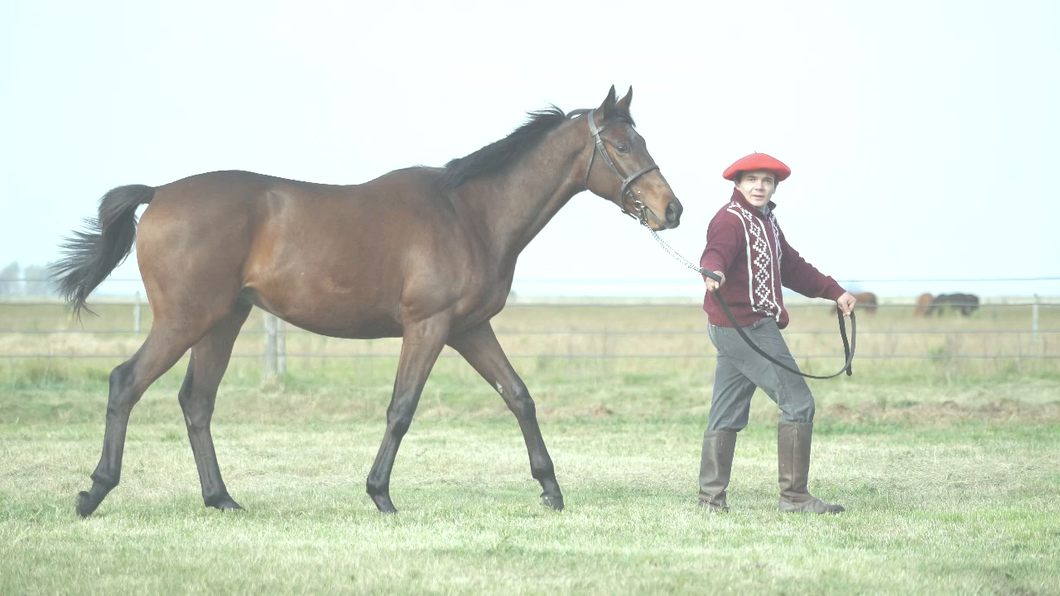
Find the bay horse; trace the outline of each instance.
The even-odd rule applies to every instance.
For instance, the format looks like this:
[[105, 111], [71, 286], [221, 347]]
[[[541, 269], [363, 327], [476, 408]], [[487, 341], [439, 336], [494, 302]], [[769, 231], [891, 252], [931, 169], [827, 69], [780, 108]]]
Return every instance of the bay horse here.
[[923, 293], [917, 297], [915, 304], [914, 316], [926, 316], [930, 313], [934, 299], [932, 293]]
[[862, 292], [858, 293], [854, 293], [853, 295], [864, 312], [868, 314], [874, 314], [878, 307], [878, 299], [877, 295], [871, 292]]
[[[505, 306], [519, 254], [571, 197], [585, 190], [611, 201], [654, 231], [678, 227], [683, 208], [650, 155], [630, 116], [632, 88], [618, 100], [613, 85], [600, 107], [566, 114], [555, 107], [530, 113], [527, 121], [506, 137], [440, 168], [415, 167], [393, 171], [364, 184], [344, 186], [315, 184], [238, 171], [204, 173], [157, 187], [134, 185], [114, 188], [101, 199], [97, 218], [64, 242], [65, 255], [52, 272], [76, 317], [87, 309], [87, 296], [128, 256], [135, 239], [138, 264], [155, 321], [142, 347], [110, 374], [103, 449], [89, 490], [78, 493], [76, 512], [89, 517], [119, 481], [125, 439], [131, 410], [151, 384], [191, 349], [187, 372], [178, 395], [201, 484], [204, 505], [222, 510], [242, 509], [229, 494], [220, 474], [210, 428], [216, 395], [238, 333], [254, 305], [310, 332], [342, 338], [402, 337], [402, 345], [383, 440], [366, 481], [366, 491], [380, 512], [397, 512], [388, 491], [392, 468], [402, 439], [411, 424], [424, 384], [444, 345], [452, 346], [501, 396], [515, 416], [525, 441], [532, 475], [541, 484], [543, 504], [561, 511], [563, 496], [538, 425], [534, 401], [500, 345], [489, 320]], [[147, 203], [137, 229], [136, 208]]]

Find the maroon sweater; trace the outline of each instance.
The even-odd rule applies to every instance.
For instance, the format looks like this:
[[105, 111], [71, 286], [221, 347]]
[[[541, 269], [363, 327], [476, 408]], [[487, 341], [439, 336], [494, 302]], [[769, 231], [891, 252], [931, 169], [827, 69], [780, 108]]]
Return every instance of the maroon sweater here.
[[[845, 291], [835, 280], [823, 274], [799, 255], [787, 242], [774, 214], [775, 204], [769, 203], [769, 214], [765, 215], [749, 203], [738, 189], [734, 189], [730, 202], [722, 207], [712, 219], [707, 229], [707, 243], [700, 261], [701, 267], [707, 270], [724, 272], [727, 279], [720, 292], [741, 327], [767, 317], [775, 318], [781, 330], [787, 326], [789, 318], [783, 303], [781, 285], [812, 298], [838, 299]], [[707, 291], [703, 305], [710, 323], [717, 326], [732, 327], [713, 292]]]

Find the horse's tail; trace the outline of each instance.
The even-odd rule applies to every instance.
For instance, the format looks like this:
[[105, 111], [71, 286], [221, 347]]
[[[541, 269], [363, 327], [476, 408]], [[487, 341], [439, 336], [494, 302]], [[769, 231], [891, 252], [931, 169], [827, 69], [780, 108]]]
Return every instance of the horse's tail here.
[[154, 198], [155, 188], [143, 185], [131, 185], [114, 188], [100, 199], [98, 218], [89, 218], [85, 220], [87, 231], [74, 231], [72, 236], [65, 238], [61, 247], [66, 255], [51, 266], [50, 274], [58, 289], [73, 310], [74, 316], [79, 319], [82, 310], [95, 314], [86, 304], [88, 295], [130, 254], [135, 237], [137, 221], [135, 210], [139, 205], [148, 203]]

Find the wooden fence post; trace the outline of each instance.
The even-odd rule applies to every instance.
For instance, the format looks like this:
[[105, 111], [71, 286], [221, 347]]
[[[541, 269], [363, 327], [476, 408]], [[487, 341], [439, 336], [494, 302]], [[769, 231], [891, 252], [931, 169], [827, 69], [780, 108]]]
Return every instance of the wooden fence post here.
[[265, 335], [263, 380], [267, 382], [275, 380], [277, 373], [277, 318], [270, 313], [263, 311], [263, 318]]
[[1034, 302], [1032, 308], [1032, 341], [1038, 342], [1039, 338], [1039, 304], [1040, 300], [1038, 295], [1034, 294]]
[[133, 330], [134, 336], [138, 336], [140, 331], [141, 321], [141, 295], [138, 290], [135, 295], [135, 300], [133, 310]]
[[277, 328], [276, 348], [277, 374], [281, 377], [286, 374], [286, 365], [287, 361], [286, 348], [286, 322], [279, 319], [275, 319]]

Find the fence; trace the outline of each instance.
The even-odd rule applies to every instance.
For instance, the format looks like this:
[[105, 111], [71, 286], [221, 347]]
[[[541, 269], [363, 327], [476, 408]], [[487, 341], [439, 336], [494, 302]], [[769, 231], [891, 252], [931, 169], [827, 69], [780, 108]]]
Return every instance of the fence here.
[[[574, 283], [551, 280], [517, 280], [509, 304], [493, 324], [512, 358], [616, 359], [713, 358], [713, 349], [703, 332], [704, 318], [699, 306], [701, 287], [694, 279], [664, 283], [680, 285], [685, 296], [656, 299], [524, 298], [540, 289], [605, 288], [624, 282], [592, 281]], [[993, 287], [992, 295], [1003, 294], [997, 288], [1025, 289], [1029, 283], [1037, 290], [1055, 289], [1053, 297], [989, 297], [974, 305], [978, 310], [969, 316], [915, 317], [914, 290], [899, 298], [882, 298], [876, 306], [882, 317], [861, 310], [858, 360], [1060, 359], [1060, 286], [1060, 276], [997, 279], [888, 279], [843, 281], [844, 286], [857, 289], [906, 286], [951, 289]], [[143, 297], [141, 280], [110, 278], [101, 289], [126, 295], [92, 300], [102, 316], [77, 326], [67, 315], [63, 304], [53, 297], [12, 296], [14, 290], [32, 292], [41, 282], [0, 279], [7, 294], [0, 296], [0, 359], [126, 359], [137, 349], [150, 322], [151, 310]], [[241, 333], [234, 358], [260, 359], [265, 376], [284, 375], [289, 359], [368, 358], [397, 358], [400, 345], [396, 341], [369, 341], [367, 349], [352, 349], [349, 343], [308, 340], [313, 334], [288, 326], [268, 313], [255, 313]], [[785, 332], [795, 356], [803, 360], [835, 358], [838, 351], [833, 319], [801, 313], [830, 312], [827, 302], [784, 298], [794, 322]], [[447, 350], [442, 358], [457, 357]], [[962, 306], [950, 300], [949, 307]]]
[[[576, 299], [529, 300], [513, 298], [493, 325], [512, 359], [710, 359], [715, 355], [703, 329], [705, 319], [698, 300]], [[916, 305], [910, 298], [881, 300], [878, 314], [860, 313], [857, 360], [1017, 360], [1060, 361], [1060, 298], [986, 298], [969, 317], [952, 311], [926, 317], [913, 315]], [[91, 302], [101, 317], [86, 318], [83, 328], [70, 319], [61, 301], [36, 299], [0, 302], [0, 360], [53, 359], [126, 359], [140, 346], [152, 312], [140, 293], [119, 299], [102, 299]], [[233, 358], [260, 359], [266, 377], [286, 374], [289, 359], [362, 359], [397, 358], [400, 347], [398, 339], [360, 342], [330, 340], [287, 325], [269, 314], [256, 310], [240, 335]], [[784, 332], [797, 359], [804, 361], [842, 358], [832, 308], [829, 302], [792, 299], [785, 299], [794, 323]], [[459, 357], [447, 349], [442, 358]]]

